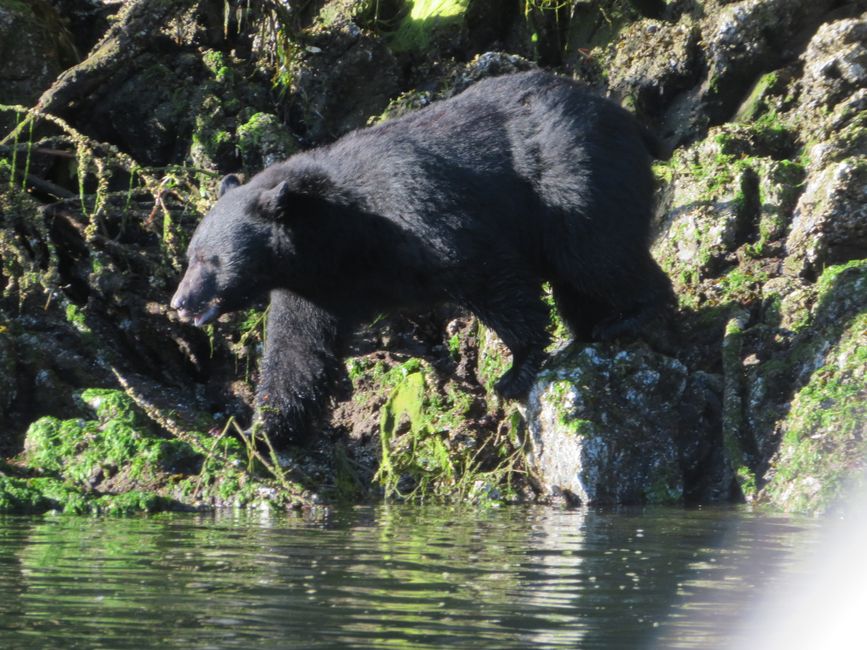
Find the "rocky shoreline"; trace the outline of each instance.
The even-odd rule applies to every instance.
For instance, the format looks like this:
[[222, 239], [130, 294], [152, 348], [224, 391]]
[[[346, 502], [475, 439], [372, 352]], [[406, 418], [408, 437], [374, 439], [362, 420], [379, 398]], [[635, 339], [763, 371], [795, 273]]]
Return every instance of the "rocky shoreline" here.
[[[783, 510], [822, 512], [832, 508], [848, 483], [860, 480], [867, 455], [867, 26], [864, 2], [821, 0], [670, 1], [655, 9], [622, 0], [579, 2], [460, 0], [425, 2], [346, 0], [245, 3], [208, 0], [0, 1], [0, 277], [0, 501], [0, 511], [130, 512], [221, 507], [307, 508], [330, 502], [396, 498], [493, 504], [522, 500], [591, 504], [752, 502]], [[480, 78], [539, 66], [576, 78], [625, 105], [663, 139], [674, 155], [655, 165], [658, 188], [653, 254], [674, 282], [680, 308], [668, 331], [648, 331], [643, 341], [573, 344], [552, 312], [553, 353], [524, 405], [496, 399], [491, 383], [510, 362], [496, 338], [470, 316], [448, 306], [423, 314], [385, 314], [354, 337], [346, 370], [312, 447], [277, 451], [246, 436], [266, 314], [258, 310], [227, 316], [203, 331], [180, 322], [166, 305], [181, 271], [184, 246], [227, 171], [250, 174], [297, 151], [457, 93]]]

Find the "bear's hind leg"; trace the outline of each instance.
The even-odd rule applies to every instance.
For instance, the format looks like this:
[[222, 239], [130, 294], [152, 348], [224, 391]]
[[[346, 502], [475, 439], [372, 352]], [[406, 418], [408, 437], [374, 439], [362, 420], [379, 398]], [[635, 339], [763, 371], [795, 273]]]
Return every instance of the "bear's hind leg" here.
[[310, 435], [309, 426], [325, 405], [337, 369], [338, 321], [332, 314], [299, 296], [285, 290], [273, 290], [271, 296], [264, 354], [260, 366], [260, 379], [257, 391], [255, 421], [264, 428], [264, 432], [276, 442], [302, 442]]
[[526, 396], [546, 356], [545, 349], [551, 339], [547, 331], [549, 310], [541, 299], [540, 282], [528, 279], [525, 283], [488, 286], [484, 298], [470, 303], [471, 308], [481, 321], [495, 332], [510, 351], [512, 356], [512, 366], [495, 383], [494, 388], [499, 395], [507, 399], [520, 399]]
[[639, 276], [641, 281], [637, 282], [631, 294], [625, 291], [618, 292], [621, 299], [609, 315], [597, 321], [593, 328], [593, 340], [608, 341], [622, 337], [632, 337], [640, 335], [647, 324], [668, 313], [676, 304], [676, 298], [668, 277], [647, 253]]
[[595, 326], [610, 314], [610, 307], [602, 301], [585, 295], [565, 282], [552, 281], [551, 285], [556, 306], [561, 318], [576, 341], [593, 341]]

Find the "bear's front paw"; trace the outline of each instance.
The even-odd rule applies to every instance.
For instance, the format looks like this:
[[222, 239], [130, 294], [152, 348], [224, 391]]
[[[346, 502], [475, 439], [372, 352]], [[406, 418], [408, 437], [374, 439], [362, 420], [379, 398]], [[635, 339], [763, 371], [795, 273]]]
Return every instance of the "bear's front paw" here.
[[305, 415], [299, 408], [286, 404], [278, 404], [271, 400], [259, 398], [251, 429], [259, 437], [267, 436], [272, 446], [279, 448], [288, 444], [302, 444], [308, 440], [308, 427]]

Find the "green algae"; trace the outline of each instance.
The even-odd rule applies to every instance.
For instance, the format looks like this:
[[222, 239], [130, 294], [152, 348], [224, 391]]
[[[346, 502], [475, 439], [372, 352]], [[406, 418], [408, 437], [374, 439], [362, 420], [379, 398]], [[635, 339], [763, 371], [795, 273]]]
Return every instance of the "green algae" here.
[[451, 29], [456, 25], [462, 24], [464, 15], [469, 5], [469, 0], [407, 0], [410, 10], [400, 23], [391, 39], [391, 48], [398, 52], [417, 51], [427, 48], [435, 37], [438, 31]]
[[95, 420], [73, 419], [62, 420], [49, 416], [41, 418], [32, 424], [27, 431], [25, 446], [25, 463], [32, 469], [57, 472], [72, 483], [84, 485], [110, 478], [122, 469], [126, 477], [141, 483], [158, 483], [161, 473], [178, 471], [186, 465], [195, 462], [196, 453], [186, 442], [156, 437], [124, 392], [108, 389], [86, 389], [79, 398], [98, 416]]
[[53, 510], [71, 514], [124, 514], [219, 506], [289, 507], [305, 488], [284, 477], [271, 476], [240, 439], [227, 435], [228, 427], [216, 437], [189, 431], [181, 438], [164, 436], [145, 416], [125, 392], [112, 389], [87, 389], [80, 394], [79, 402], [94, 415], [94, 419], [77, 418], [63, 420], [48, 416], [35, 421], [27, 431], [24, 451], [20, 458], [22, 476], [11, 477], [0, 474], [0, 512], [38, 512]]
[[518, 424], [514, 423], [504, 433], [486, 437], [466, 430], [467, 421], [476, 399], [453, 382], [448, 382], [442, 390], [436, 389], [433, 371], [429, 365], [412, 360], [415, 364], [398, 366], [384, 376], [384, 381], [391, 382], [398, 378], [380, 411], [380, 426], [381, 462], [375, 478], [383, 488], [384, 497], [421, 501], [455, 502], [470, 501], [482, 505], [489, 505], [513, 498], [514, 492], [512, 485], [522, 456], [519, 449]]
[[755, 120], [770, 110], [768, 104], [768, 98], [770, 94], [778, 92], [781, 88], [781, 79], [778, 72], [769, 72], [759, 77], [747, 98], [742, 104], [735, 117], [736, 121], [750, 122]]
[[479, 341], [478, 362], [476, 373], [478, 380], [487, 392], [490, 398], [498, 399], [494, 390], [494, 386], [500, 377], [509, 369], [511, 361], [509, 353], [493, 331], [479, 322], [478, 324], [477, 337]]
[[282, 124], [276, 116], [270, 113], [256, 112], [249, 116], [237, 129], [237, 145], [242, 157], [246, 169], [250, 171], [264, 167], [286, 158], [296, 151], [296, 145], [286, 126]]
[[792, 511], [819, 512], [828, 510], [842, 494], [849, 480], [860, 475], [867, 461], [867, 341], [863, 336], [867, 330], [867, 312], [855, 319], [827, 357], [828, 362], [812, 374], [808, 383], [795, 394], [789, 413], [782, 424], [783, 437], [772, 467], [771, 477], [764, 489], [764, 497], [776, 506]]
[[722, 360], [724, 379], [721, 429], [722, 433], [723, 450], [727, 463], [727, 470], [737, 484], [745, 498], [752, 500], [755, 496], [756, 477], [750, 452], [756, 448], [755, 440], [748, 439], [749, 430], [745, 425], [744, 412], [743, 387], [744, 381], [742, 364], [743, 348], [743, 334], [750, 315], [745, 311], [738, 311], [729, 320], [726, 326], [722, 344]]

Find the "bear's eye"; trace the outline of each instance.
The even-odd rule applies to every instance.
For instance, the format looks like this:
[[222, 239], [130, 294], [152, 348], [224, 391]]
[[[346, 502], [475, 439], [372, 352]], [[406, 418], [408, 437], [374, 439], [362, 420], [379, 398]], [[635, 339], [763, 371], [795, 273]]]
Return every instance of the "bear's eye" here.
[[206, 266], [215, 267], [221, 267], [221, 262], [219, 256], [215, 255], [207, 257], [200, 252], [198, 252], [193, 256], [192, 261], [194, 263]]

